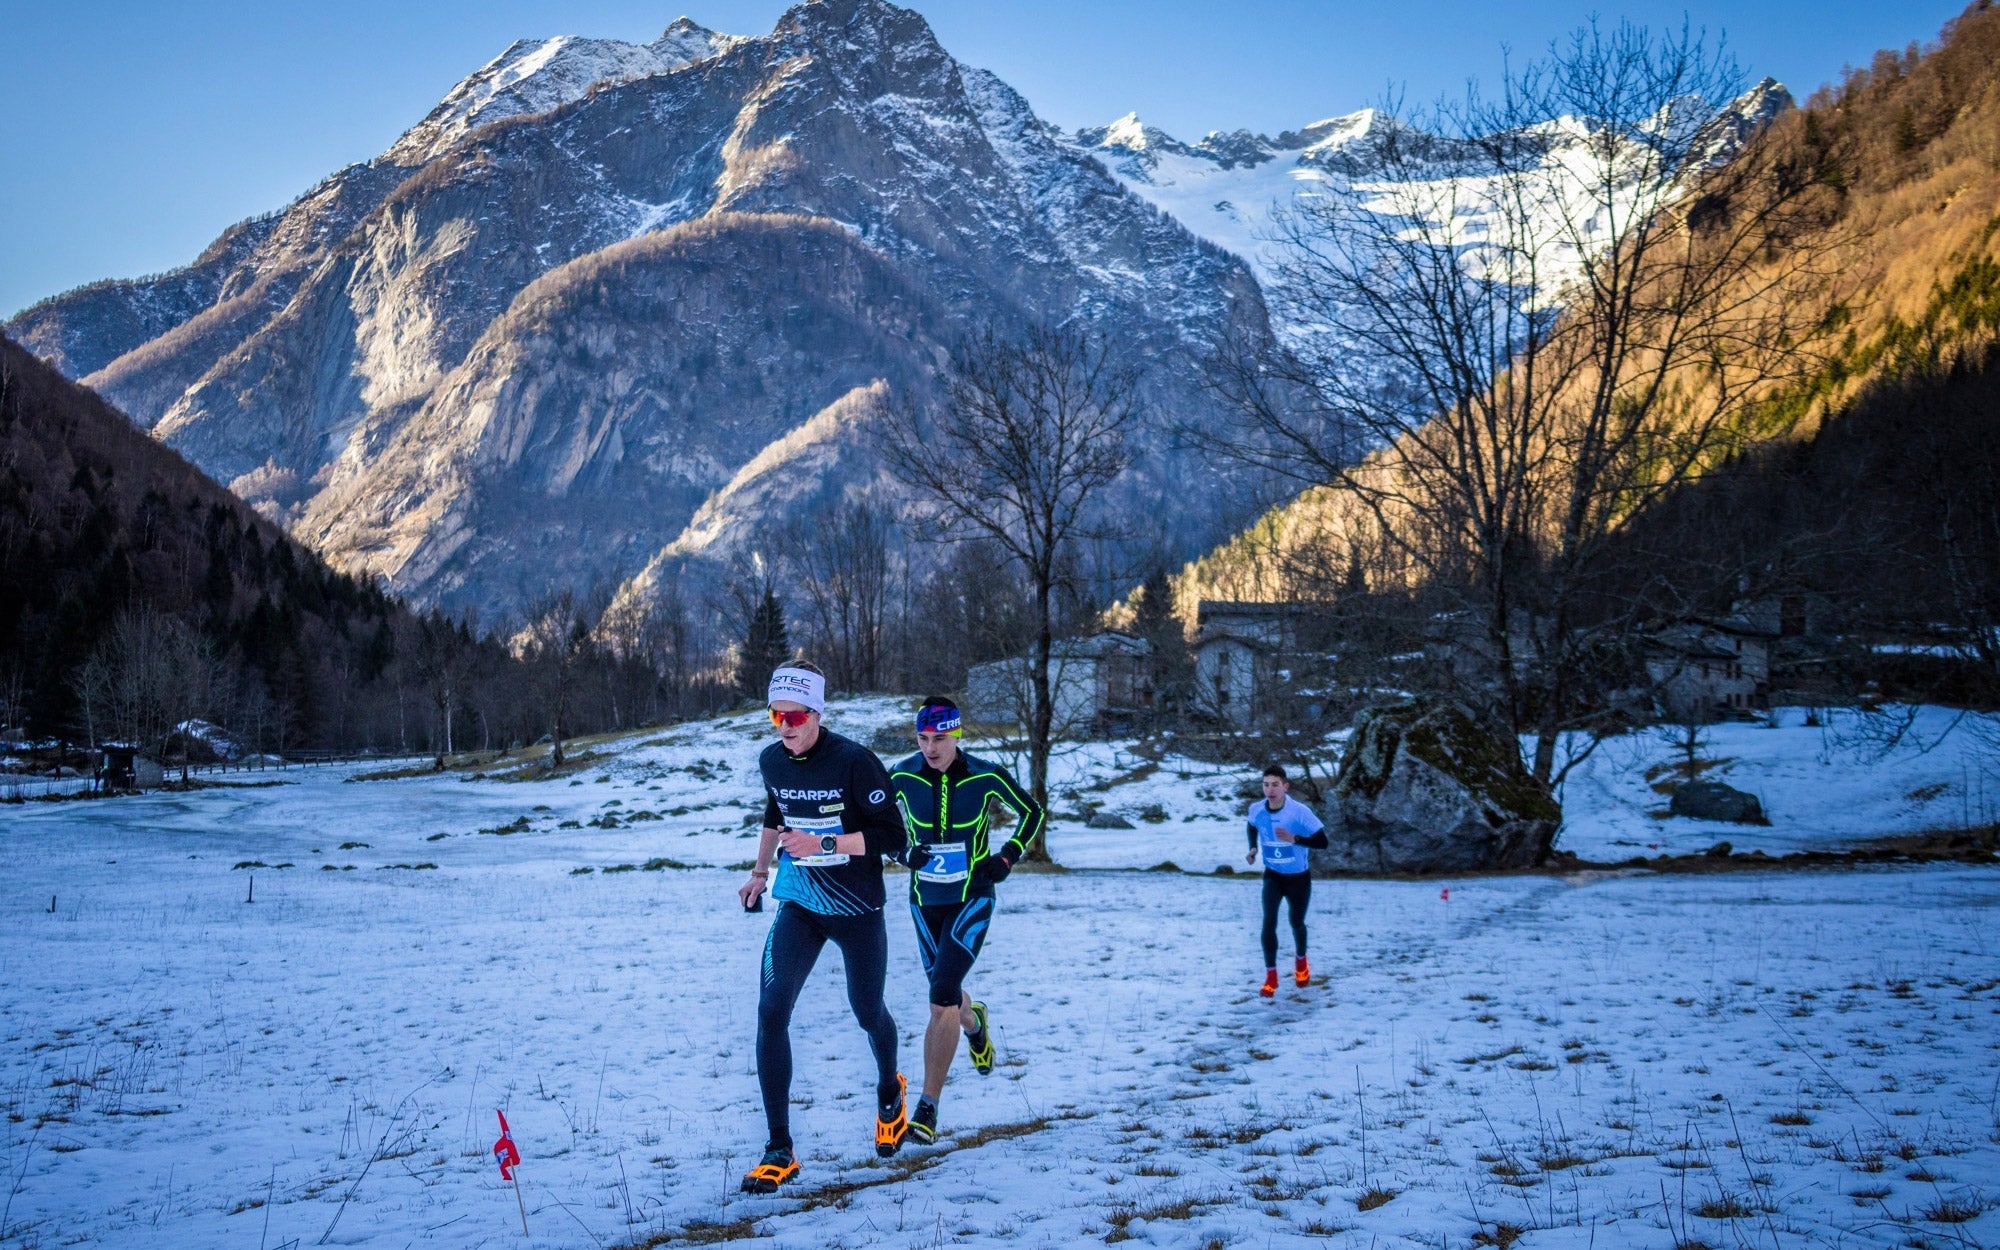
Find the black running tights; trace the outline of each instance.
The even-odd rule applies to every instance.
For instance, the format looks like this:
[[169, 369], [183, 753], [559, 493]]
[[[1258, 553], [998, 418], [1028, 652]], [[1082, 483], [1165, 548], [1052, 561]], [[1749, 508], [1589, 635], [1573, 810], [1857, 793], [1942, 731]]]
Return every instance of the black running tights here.
[[796, 1000], [824, 945], [831, 940], [842, 952], [851, 1011], [869, 1038], [878, 1070], [877, 1101], [887, 1105], [897, 1094], [897, 1032], [883, 999], [887, 951], [886, 931], [881, 910], [854, 916], [823, 915], [787, 901], [780, 905], [769, 930], [763, 959], [757, 1033], [757, 1063], [771, 1146], [790, 1146], [789, 1105], [792, 1065], [789, 1026]]
[[1308, 872], [1279, 873], [1266, 870], [1263, 878], [1261, 939], [1266, 968], [1275, 967], [1277, 959], [1277, 917], [1279, 901], [1284, 900], [1288, 905], [1289, 920], [1298, 956], [1303, 957], [1307, 954], [1307, 932], [1305, 918], [1311, 895], [1311, 877]]

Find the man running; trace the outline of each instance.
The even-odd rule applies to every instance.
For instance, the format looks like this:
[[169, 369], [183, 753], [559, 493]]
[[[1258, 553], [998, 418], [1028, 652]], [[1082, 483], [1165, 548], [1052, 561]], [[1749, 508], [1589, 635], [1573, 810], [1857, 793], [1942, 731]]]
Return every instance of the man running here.
[[769, 929], [763, 956], [756, 1042], [758, 1071], [768, 1128], [767, 1152], [741, 1183], [744, 1193], [771, 1193], [799, 1172], [788, 1122], [792, 1056], [788, 1030], [795, 1002], [824, 945], [830, 940], [842, 951], [851, 1010], [870, 1040], [877, 1068], [875, 1141], [878, 1156], [894, 1156], [906, 1133], [905, 1080], [897, 1071], [897, 1033], [883, 1000], [887, 951], [881, 854], [900, 854], [907, 842], [882, 763], [865, 747], [821, 727], [826, 680], [816, 667], [804, 663], [777, 668], [770, 679], [767, 700], [778, 738], [758, 758], [767, 798], [756, 865], [737, 894], [746, 910], [756, 906], [769, 880], [774, 852], [779, 872], [771, 893], [779, 904]]
[[1283, 768], [1275, 764], [1265, 768], [1262, 779], [1263, 799], [1254, 801], [1247, 812], [1249, 849], [1245, 863], [1254, 863], [1262, 851], [1265, 869], [1262, 896], [1263, 915], [1261, 937], [1267, 972], [1259, 995], [1272, 998], [1278, 989], [1276, 912], [1281, 898], [1286, 902], [1296, 949], [1294, 980], [1300, 988], [1310, 983], [1305, 916], [1311, 893], [1310, 863], [1306, 848], [1323, 849], [1329, 845], [1321, 820], [1309, 809], [1289, 796], [1290, 786]]
[[[918, 1142], [932, 1143], [937, 1137], [938, 1102], [962, 1031], [976, 1071], [985, 1076], [993, 1070], [994, 1051], [985, 1004], [973, 1001], [962, 986], [979, 953], [996, 909], [995, 885], [1004, 880], [1046, 824], [1043, 808], [1001, 767], [961, 750], [962, 717], [951, 699], [935, 696], [925, 699], [915, 719], [919, 751], [894, 767], [890, 776], [908, 828], [912, 913], [929, 987], [930, 1018], [925, 1037], [923, 1089], [908, 1131]], [[988, 808], [996, 803], [1013, 810], [1019, 820], [1017, 830], [996, 853], [988, 849]]]

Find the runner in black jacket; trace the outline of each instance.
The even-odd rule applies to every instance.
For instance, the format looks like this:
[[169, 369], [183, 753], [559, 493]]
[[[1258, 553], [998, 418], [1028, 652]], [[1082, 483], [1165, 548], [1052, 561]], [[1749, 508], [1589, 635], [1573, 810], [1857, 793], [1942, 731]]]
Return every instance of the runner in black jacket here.
[[[890, 776], [908, 828], [910, 845], [904, 861], [912, 868], [911, 908], [930, 989], [930, 1021], [926, 1034], [923, 1091], [911, 1120], [910, 1134], [925, 1143], [935, 1140], [939, 1098], [962, 1030], [976, 1070], [984, 1076], [993, 1070], [994, 1050], [985, 1003], [973, 1001], [962, 987], [987, 934], [996, 909], [995, 888], [1044, 828], [1045, 812], [1003, 767], [961, 751], [962, 721], [958, 708], [947, 698], [928, 697], [917, 715], [918, 752], [895, 766]], [[989, 847], [987, 825], [993, 803], [1013, 810], [1019, 820], [1014, 834], [996, 852]]]
[[775, 854], [779, 872], [771, 894], [780, 903], [768, 931], [762, 966], [757, 1039], [758, 1070], [768, 1127], [767, 1152], [741, 1183], [744, 1192], [769, 1193], [799, 1172], [789, 1126], [789, 1092], [793, 1067], [788, 1025], [798, 994], [825, 944], [831, 940], [843, 953], [850, 1006], [869, 1039], [878, 1070], [876, 1148], [882, 1158], [895, 1155], [907, 1130], [903, 1078], [897, 1071], [897, 1034], [883, 1001], [887, 948], [881, 855], [902, 853], [905, 837], [882, 763], [865, 747], [820, 726], [825, 678], [809, 665], [780, 667], [772, 676], [768, 698], [780, 741], [766, 748], [759, 761], [767, 798], [756, 867], [737, 894], [746, 909], [754, 907], [766, 888]]

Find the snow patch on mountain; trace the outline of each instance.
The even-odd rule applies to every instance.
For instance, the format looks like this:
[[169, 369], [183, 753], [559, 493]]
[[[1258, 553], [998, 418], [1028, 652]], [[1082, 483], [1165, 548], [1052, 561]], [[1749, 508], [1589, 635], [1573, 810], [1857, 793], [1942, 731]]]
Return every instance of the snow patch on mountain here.
[[[1097, 158], [1127, 189], [1147, 200], [1201, 237], [1245, 259], [1265, 284], [1275, 284], [1283, 255], [1284, 216], [1303, 197], [1352, 196], [1367, 206], [1409, 205], [1413, 199], [1380, 177], [1372, 156], [1400, 123], [1372, 108], [1323, 120], [1271, 138], [1244, 131], [1212, 132], [1198, 144], [1187, 144], [1129, 114], [1106, 126], [1079, 130], [1065, 141]], [[1583, 264], [1633, 223], [1658, 208], [1661, 194], [1642, 201], [1638, 186], [1658, 180], [1638, 173], [1654, 157], [1644, 136], [1625, 139], [1635, 177], [1608, 191], [1597, 182], [1603, 166], [1589, 151], [1598, 138], [1577, 118], [1560, 117], [1528, 129], [1528, 138], [1541, 140], [1544, 154], [1535, 195], [1545, 207], [1524, 232], [1537, 243], [1551, 298], [1579, 273]], [[1718, 111], [1693, 98], [1660, 116], [1654, 131], [1670, 147], [1692, 147], [1690, 174], [1727, 160], [1747, 139], [1793, 102], [1784, 87], [1768, 77]], [[1440, 206], [1451, 226], [1474, 249], [1493, 237], [1498, 181], [1469, 164], [1461, 147], [1441, 146], [1437, 182], [1413, 184], [1419, 202]], [[1665, 187], [1666, 198], [1678, 193], [1677, 183]]]
[[1211, 133], [1198, 144], [1185, 144], [1130, 113], [1105, 127], [1080, 129], [1069, 141], [1073, 147], [1096, 157], [1126, 189], [1155, 205], [1196, 235], [1246, 260], [1266, 285], [1274, 279], [1281, 250], [1275, 242], [1278, 213], [1302, 194], [1325, 194], [1326, 167], [1367, 136], [1380, 117], [1374, 110], [1364, 110], [1270, 138], [1243, 131]]

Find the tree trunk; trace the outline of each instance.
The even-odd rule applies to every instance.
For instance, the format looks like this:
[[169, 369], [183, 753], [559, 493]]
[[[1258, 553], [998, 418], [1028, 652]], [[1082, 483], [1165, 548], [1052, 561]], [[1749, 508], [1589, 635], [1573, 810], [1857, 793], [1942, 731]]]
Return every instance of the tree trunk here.
[[[1053, 720], [1053, 704], [1049, 676], [1052, 647], [1053, 624], [1051, 618], [1051, 575], [1046, 571], [1036, 570], [1036, 640], [1030, 674], [1032, 690], [1029, 733], [1030, 767], [1030, 787], [1033, 798], [1046, 810], [1048, 805], [1048, 770]], [[1025, 850], [1024, 857], [1035, 862], [1052, 862], [1048, 847], [1045, 821], [1043, 837]]]
[[1546, 716], [1537, 734], [1531, 771], [1535, 779], [1546, 789], [1551, 786], [1554, 770], [1554, 759], [1562, 731], [1554, 716]]

